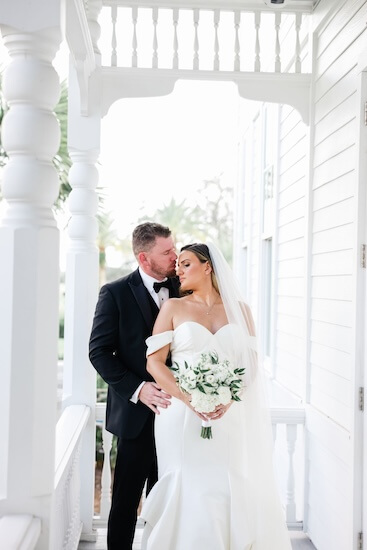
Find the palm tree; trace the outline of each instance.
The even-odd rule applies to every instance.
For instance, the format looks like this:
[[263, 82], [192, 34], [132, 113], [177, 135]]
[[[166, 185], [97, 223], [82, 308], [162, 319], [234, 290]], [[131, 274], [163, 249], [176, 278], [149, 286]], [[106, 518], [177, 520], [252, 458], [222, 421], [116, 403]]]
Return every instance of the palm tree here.
[[197, 193], [196, 207], [189, 207], [184, 200], [178, 203], [173, 197], [169, 203], [156, 210], [152, 216], [143, 216], [138, 221], [153, 220], [169, 227], [178, 248], [183, 244], [187, 244], [195, 241], [204, 242], [211, 239], [219, 246], [228, 262], [232, 260], [233, 234], [233, 188], [224, 185], [221, 175], [204, 181]]
[[116, 244], [117, 240], [117, 235], [116, 230], [113, 226], [114, 220], [111, 213], [107, 212], [102, 209], [99, 213], [97, 217], [98, 218], [99, 230], [97, 241], [97, 243], [99, 250], [99, 259], [100, 281], [100, 286], [106, 282], [106, 250], [107, 246]]
[[202, 186], [198, 191], [204, 216], [203, 223], [206, 229], [206, 238], [209, 238], [216, 242], [228, 262], [231, 263], [232, 258], [233, 238], [233, 188], [223, 183], [222, 175], [220, 175], [204, 181]]
[[65, 79], [61, 84], [61, 90], [60, 99], [55, 109], [55, 113], [59, 121], [61, 137], [59, 149], [53, 160], [53, 164], [58, 172], [60, 181], [59, 194], [54, 205], [56, 210], [60, 210], [71, 192], [71, 188], [68, 179], [69, 170], [72, 164], [68, 151], [67, 142], [68, 103], [68, 89], [67, 82]]
[[187, 205], [185, 200], [178, 202], [172, 197], [170, 202], [162, 207], [156, 210], [153, 216], [145, 216], [140, 218], [139, 223], [147, 220], [156, 221], [170, 228], [174, 241], [179, 245], [197, 240], [202, 240], [204, 235], [204, 228], [202, 221], [204, 218], [204, 213], [199, 206], [191, 207]]

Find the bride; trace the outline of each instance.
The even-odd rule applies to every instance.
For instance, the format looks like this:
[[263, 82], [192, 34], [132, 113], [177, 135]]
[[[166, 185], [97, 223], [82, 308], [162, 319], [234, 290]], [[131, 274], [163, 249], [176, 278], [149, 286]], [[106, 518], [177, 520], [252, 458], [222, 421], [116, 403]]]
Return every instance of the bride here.
[[[254, 326], [250, 310], [242, 300], [232, 273], [221, 253], [214, 245], [192, 244], [182, 248], [178, 260], [177, 271], [184, 297], [169, 299], [162, 307], [154, 327], [153, 334], [147, 341], [148, 370], [163, 390], [172, 396], [172, 405], [155, 417], [155, 434], [158, 462], [158, 481], [149, 494], [143, 506], [141, 516], [145, 522], [142, 546], [143, 550], [290, 550], [291, 546], [275, 484], [272, 463], [272, 441], [269, 416], [262, 386], [262, 376], [257, 358]], [[171, 355], [172, 365], [184, 370], [184, 365], [196, 365], [204, 352], [214, 352], [235, 368], [244, 368], [241, 400], [219, 405], [210, 413], [199, 413], [192, 407], [190, 395], [179, 388], [173, 370], [166, 366], [167, 356]], [[212, 439], [205, 439], [200, 436], [203, 421], [211, 423]]]

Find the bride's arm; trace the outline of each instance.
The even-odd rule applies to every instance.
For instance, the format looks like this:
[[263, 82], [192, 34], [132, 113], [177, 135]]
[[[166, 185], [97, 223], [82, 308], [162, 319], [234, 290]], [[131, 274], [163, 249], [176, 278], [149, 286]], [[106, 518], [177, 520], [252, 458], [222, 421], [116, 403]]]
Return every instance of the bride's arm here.
[[[176, 380], [173, 374], [167, 366], [166, 362], [170, 349], [170, 345], [168, 344], [148, 356], [147, 363], [147, 371], [152, 375], [154, 379], [161, 388], [170, 395], [182, 400], [183, 395], [177, 385]], [[168, 331], [173, 330], [174, 323], [175, 303], [175, 299], [170, 299], [163, 304], [154, 325], [152, 334], [155, 335]]]
[[180, 390], [177, 385], [176, 380], [173, 374], [167, 366], [166, 363], [169, 351], [169, 344], [167, 345], [148, 356], [147, 363], [147, 369], [159, 386], [167, 393], [183, 401], [184, 394]]
[[153, 377], [157, 383], [164, 391], [182, 401], [198, 416], [203, 420], [206, 420], [205, 416], [196, 411], [191, 405], [191, 398], [189, 394], [181, 391], [172, 372], [165, 364], [169, 351], [169, 345], [167, 345], [148, 356], [147, 365], [147, 370]]
[[[147, 369], [157, 383], [164, 391], [182, 401], [201, 418], [205, 419], [201, 414], [194, 410], [190, 403], [191, 400], [189, 395], [181, 391], [171, 370], [167, 367], [166, 362], [170, 349], [170, 345], [168, 344], [148, 356], [147, 363]], [[178, 299], [170, 299], [163, 304], [155, 323], [153, 330], [153, 335], [159, 334], [166, 331], [173, 330], [175, 311]]]

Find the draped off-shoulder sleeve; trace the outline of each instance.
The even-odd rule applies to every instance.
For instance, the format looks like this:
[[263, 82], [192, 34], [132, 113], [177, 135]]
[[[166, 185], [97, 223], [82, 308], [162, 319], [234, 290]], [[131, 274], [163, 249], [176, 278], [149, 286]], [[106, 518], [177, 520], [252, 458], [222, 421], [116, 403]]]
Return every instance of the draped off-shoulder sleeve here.
[[146, 339], [147, 349], [146, 355], [147, 357], [168, 344], [172, 343], [173, 337], [173, 331], [169, 330], [152, 336]]

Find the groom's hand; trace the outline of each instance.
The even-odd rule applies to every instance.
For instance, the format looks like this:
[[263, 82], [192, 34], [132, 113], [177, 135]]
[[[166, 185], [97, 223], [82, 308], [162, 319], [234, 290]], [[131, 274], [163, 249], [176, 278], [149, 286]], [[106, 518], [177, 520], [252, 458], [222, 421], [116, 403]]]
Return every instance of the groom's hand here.
[[165, 392], [154, 382], [146, 382], [143, 386], [139, 394], [139, 400], [144, 404], [150, 408], [155, 414], [160, 414], [158, 407], [167, 408], [171, 403], [171, 396]]

